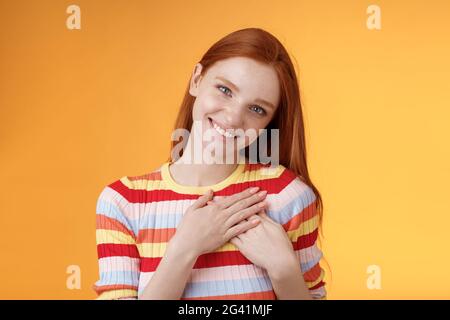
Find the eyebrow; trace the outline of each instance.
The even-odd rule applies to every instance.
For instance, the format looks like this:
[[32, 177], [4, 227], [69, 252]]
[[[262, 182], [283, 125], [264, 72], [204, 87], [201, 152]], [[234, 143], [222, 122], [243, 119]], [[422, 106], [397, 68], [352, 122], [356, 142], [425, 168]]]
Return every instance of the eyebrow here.
[[[239, 92], [240, 91], [238, 87], [232, 82], [222, 77], [218, 76], [216, 76], [216, 79], [220, 80], [226, 83], [231, 87], [237, 92]], [[263, 99], [261, 99], [259, 98], [254, 101], [257, 103], [265, 104], [268, 106], [273, 109], [275, 109], [275, 106], [271, 103]]]

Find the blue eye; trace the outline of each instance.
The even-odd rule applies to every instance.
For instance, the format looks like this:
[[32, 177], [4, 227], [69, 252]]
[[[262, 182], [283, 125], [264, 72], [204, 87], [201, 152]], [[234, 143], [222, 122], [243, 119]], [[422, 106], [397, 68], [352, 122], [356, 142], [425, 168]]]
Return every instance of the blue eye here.
[[252, 108], [257, 108], [256, 109], [256, 111], [255, 112], [261, 115], [265, 115], [266, 113], [266, 111], [264, 109], [257, 105], [255, 105], [251, 107], [252, 109], [253, 110], [255, 110], [255, 109]]
[[[267, 114], [266, 113], [265, 109], [257, 105], [254, 105], [250, 107], [250, 108], [259, 115], [263, 116]], [[232, 92], [228, 87], [221, 85], [217, 85], [216, 87], [223, 93], [226, 95], [231, 97], [231, 92]]]
[[[220, 91], [229, 96], [230, 95], [226, 92], [229, 92], [231, 95], [231, 90], [227, 87], [226, 86], [218, 85], [217, 87]], [[221, 88], [225, 89], [225, 91], [220, 89], [223, 89]]]

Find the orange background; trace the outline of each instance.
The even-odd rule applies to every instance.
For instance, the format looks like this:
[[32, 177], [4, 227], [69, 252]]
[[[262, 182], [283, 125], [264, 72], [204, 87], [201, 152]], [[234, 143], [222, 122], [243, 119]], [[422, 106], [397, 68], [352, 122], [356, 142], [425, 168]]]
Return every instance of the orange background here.
[[[95, 204], [102, 187], [122, 176], [147, 173], [165, 160], [169, 151], [170, 133], [193, 66], [213, 43], [226, 34], [244, 27], [261, 27], [277, 36], [297, 61], [304, 109], [311, 176], [324, 197], [324, 251], [333, 271], [332, 282], [328, 277], [328, 299], [450, 298], [450, 265], [449, 246], [450, 204], [448, 198], [450, 176], [449, 127], [450, 80], [450, 3], [446, 1], [259, 1], [112, 1], [0, 0], [0, 172], [0, 224], [1, 228], [0, 299], [93, 299], [92, 285], [98, 278], [95, 239]], [[382, 273], [382, 290], [369, 290], [366, 284], [368, 265], [379, 265]], [[382, 30], [368, 30], [366, 8], [371, 4], [380, 5]], [[81, 7], [81, 30], [68, 30], [66, 7], [75, 3]], [[68, 290], [66, 267], [77, 264], [81, 270], [81, 289]]]

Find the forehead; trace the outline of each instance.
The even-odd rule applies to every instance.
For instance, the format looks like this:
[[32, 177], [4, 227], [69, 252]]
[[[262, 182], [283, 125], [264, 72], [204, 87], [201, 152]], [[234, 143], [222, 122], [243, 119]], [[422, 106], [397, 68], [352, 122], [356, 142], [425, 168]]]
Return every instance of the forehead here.
[[210, 81], [218, 81], [215, 77], [222, 77], [234, 83], [239, 89], [239, 94], [254, 99], [258, 99], [258, 98], [270, 101], [275, 105], [278, 105], [279, 91], [279, 81], [275, 69], [271, 66], [249, 58], [243, 57], [234, 57], [227, 59], [218, 61], [209, 69], [206, 76]]

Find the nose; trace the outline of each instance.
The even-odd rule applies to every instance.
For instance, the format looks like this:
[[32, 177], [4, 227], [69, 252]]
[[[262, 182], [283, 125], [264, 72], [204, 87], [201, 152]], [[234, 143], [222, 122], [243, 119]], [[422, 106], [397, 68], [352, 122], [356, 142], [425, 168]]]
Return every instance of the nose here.
[[236, 105], [231, 105], [226, 108], [226, 109], [224, 114], [223, 123], [227, 128], [240, 129], [242, 128], [243, 122], [243, 116], [242, 111], [240, 107]]

